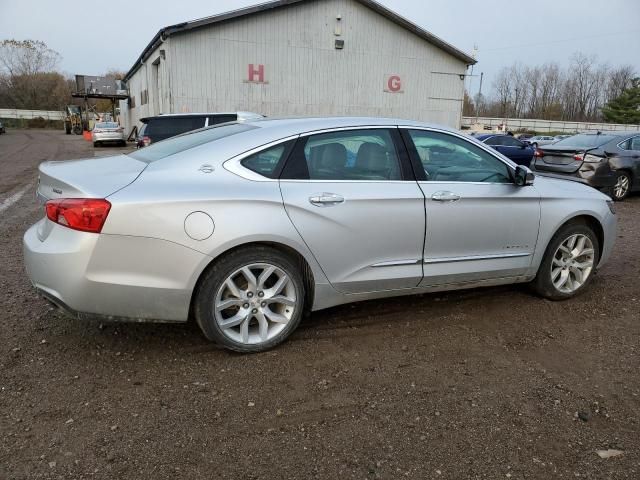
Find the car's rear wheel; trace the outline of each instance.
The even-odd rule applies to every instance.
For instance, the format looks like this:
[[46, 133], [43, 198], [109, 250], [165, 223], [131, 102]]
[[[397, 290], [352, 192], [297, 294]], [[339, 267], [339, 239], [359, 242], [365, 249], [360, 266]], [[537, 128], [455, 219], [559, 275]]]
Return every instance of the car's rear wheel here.
[[630, 192], [631, 186], [631, 177], [627, 172], [621, 171], [617, 173], [616, 183], [612, 190], [612, 198], [616, 201], [622, 201], [627, 197]]
[[260, 352], [274, 347], [286, 339], [299, 325], [303, 313], [305, 293], [303, 280], [297, 263], [278, 250], [264, 246], [257, 246], [250, 249], [242, 249], [229, 253], [214, 264], [205, 274], [196, 293], [194, 308], [195, 317], [206, 338], [226, 348], [240, 352]]
[[561, 228], [554, 236], [548, 246], [536, 278], [533, 283], [535, 289], [540, 295], [553, 300], [562, 300], [570, 298], [582, 292], [590, 282], [599, 260], [599, 244], [597, 236], [589, 226], [580, 224], [570, 224]]

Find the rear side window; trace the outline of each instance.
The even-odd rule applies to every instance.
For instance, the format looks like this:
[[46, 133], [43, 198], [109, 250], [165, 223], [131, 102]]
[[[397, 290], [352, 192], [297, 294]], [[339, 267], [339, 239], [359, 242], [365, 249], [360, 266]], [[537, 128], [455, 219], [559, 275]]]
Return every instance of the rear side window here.
[[579, 149], [590, 149], [599, 147], [617, 138], [613, 135], [579, 134], [559, 141], [554, 144], [554, 147], [563, 147]]
[[250, 125], [233, 123], [235, 124], [228, 124], [217, 127], [213, 127], [187, 134], [174, 137], [154, 144], [129, 154], [132, 158], [148, 163], [150, 163], [180, 152], [233, 135], [249, 131], [258, 128]]
[[629, 150], [640, 151], [640, 136], [635, 137], [631, 138], [630, 139], [624, 142], [621, 146], [624, 150]]
[[281, 163], [286, 157], [293, 142], [286, 142], [261, 151], [245, 158], [240, 163], [246, 168], [265, 177], [274, 179], [278, 176], [281, 164]]
[[390, 132], [386, 129], [356, 130], [342, 131], [313, 135], [307, 138], [303, 148], [297, 148], [291, 159], [287, 164], [286, 170], [283, 174], [283, 178], [334, 181], [348, 180], [359, 181], [402, 180], [399, 158]]
[[194, 130], [202, 128], [205, 126], [205, 117], [193, 116], [187, 117], [164, 117], [150, 119], [146, 131], [146, 135], [151, 136], [156, 136], [167, 137], [174, 136]]

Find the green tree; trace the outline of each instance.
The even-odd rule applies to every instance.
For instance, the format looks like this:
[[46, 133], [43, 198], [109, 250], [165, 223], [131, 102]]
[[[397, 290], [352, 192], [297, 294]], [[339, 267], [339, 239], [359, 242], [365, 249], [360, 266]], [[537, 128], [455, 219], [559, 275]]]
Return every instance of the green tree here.
[[634, 78], [631, 86], [623, 91], [619, 96], [608, 103], [602, 110], [604, 117], [608, 122], [624, 124], [640, 124], [640, 78]]

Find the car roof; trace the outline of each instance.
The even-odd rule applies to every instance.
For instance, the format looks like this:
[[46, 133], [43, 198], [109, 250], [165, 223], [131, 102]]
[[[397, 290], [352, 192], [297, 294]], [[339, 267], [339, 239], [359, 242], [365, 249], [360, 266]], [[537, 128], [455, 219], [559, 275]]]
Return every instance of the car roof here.
[[484, 134], [476, 135], [473, 137], [480, 140], [484, 140], [493, 137], [503, 137], [510, 136], [512, 135], [505, 134], [499, 133], [501, 134], [497, 134], [491, 133], [493, 134]]
[[328, 129], [372, 126], [377, 127], [383, 126], [394, 127], [400, 126], [437, 129], [459, 134], [457, 130], [445, 126], [404, 119], [368, 117], [309, 117], [307, 118], [267, 118], [244, 121], [243, 123], [261, 128], [265, 128], [279, 130], [278, 134], [289, 134], [293, 135], [301, 133]]

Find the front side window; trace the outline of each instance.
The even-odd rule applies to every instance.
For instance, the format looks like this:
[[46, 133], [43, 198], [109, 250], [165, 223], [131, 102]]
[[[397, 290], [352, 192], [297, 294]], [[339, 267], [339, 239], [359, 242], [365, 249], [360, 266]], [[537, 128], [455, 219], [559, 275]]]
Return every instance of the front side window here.
[[517, 147], [521, 147], [523, 144], [518, 140], [510, 136], [505, 136], [507, 137], [503, 137], [503, 144], [504, 146]]
[[438, 132], [418, 130], [410, 130], [409, 134], [417, 152], [428, 181], [451, 182], [476, 182], [499, 183], [512, 183], [510, 171], [507, 165], [481, 148], [466, 140], [452, 135]]
[[297, 148], [284, 173], [282, 178], [291, 178], [332, 181], [336, 180], [365, 181], [402, 180], [399, 158], [390, 131], [386, 129], [363, 129], [359, 130], [340, 131], [314, 135], [307, 138], [303, 148]]

